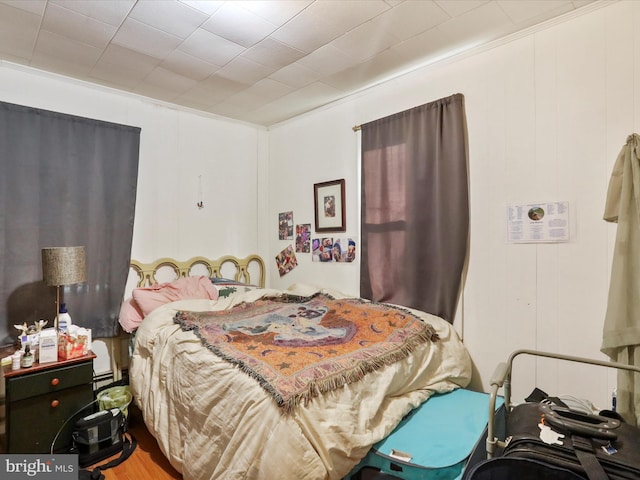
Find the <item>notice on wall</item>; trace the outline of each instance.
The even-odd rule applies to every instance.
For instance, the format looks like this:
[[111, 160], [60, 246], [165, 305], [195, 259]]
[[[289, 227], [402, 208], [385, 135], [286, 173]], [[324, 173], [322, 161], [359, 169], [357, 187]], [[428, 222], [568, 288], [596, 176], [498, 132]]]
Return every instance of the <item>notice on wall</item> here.
[[508, 243], [553, 243], [566, 242], [570, 241], [569, 228], [569, 202], [543, 202], [531, 204], [512, 204], [507, 207], [508, 229]]

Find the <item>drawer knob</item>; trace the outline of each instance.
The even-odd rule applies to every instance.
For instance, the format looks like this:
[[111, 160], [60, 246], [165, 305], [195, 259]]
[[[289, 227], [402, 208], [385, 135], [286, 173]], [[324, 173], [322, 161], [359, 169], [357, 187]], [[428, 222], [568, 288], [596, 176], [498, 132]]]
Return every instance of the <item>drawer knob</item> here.
[[57, 378], [53, 378], [50, 383], [51, 383], [52, 386], [57, 386], [59, 384], [60, 380]]
[[53, 408], [57, 408], [59, 405], [59, 400], [53, 400], [51, 403], [51, 407]]

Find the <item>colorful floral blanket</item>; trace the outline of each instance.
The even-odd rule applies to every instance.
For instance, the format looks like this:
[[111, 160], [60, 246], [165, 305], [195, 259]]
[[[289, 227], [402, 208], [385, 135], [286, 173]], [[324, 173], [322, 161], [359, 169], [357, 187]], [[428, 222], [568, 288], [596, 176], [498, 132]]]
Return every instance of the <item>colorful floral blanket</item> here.
[[324, 294], [317, 294], [311, 297], [284, 295], [241, 304], [224, 311], [197, 312], [179, 311], [174, 319], [185, 331], [192, 330], [213, 353], [234, 364], [259, 381], [263, 388], [272, 394], [280, 406], [289, 412], [301, 403], [306, 404], [314, 397], [361, 379], [369, 372], [406, 357], [417, 346], [428, 341], [437, 341], [438, 336], [432, 326], [405, 310], [387, 305], [371, 303], [358, 299], [336, 299]]

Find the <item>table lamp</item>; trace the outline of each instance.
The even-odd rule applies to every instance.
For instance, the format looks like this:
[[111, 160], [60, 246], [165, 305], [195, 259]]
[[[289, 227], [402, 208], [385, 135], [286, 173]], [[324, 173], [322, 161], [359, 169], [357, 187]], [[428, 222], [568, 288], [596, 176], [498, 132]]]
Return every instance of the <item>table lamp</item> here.
[[86, 281], [86, 268], [85, 249], [82, 245], [72, 247], [47, 247], [42, 249], [42, 260], [43, 280], [46, 285], [52, 286], [56, 286], [56, 305], [55, 328], [57, 332], [58, 325], [60, 302], [60, 286], [80, 283]]

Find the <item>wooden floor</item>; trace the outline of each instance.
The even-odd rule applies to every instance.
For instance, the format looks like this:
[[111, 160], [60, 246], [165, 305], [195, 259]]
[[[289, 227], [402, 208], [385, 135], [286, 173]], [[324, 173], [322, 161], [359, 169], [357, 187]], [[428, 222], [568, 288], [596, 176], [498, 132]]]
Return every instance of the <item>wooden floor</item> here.
[[[182, 475], [173, 468], [160, 450], [156, 441], [151, 435], [144, 424], [140, 411], [135, 406], [129, 406], [128, 430], [134, 435], [138, 443], [137, 447], [131, 456], [121, 464], [117, 466], [102, 472], [105, 476], [105, 480], [139, 480], [143, 479], [164, 480], [182, 480]], [[103, 464], [119, 456], [119, 454], [99, 462], [97, 465]], [[91, 466], [87, 469], [91, 470], [95, 467]]]

